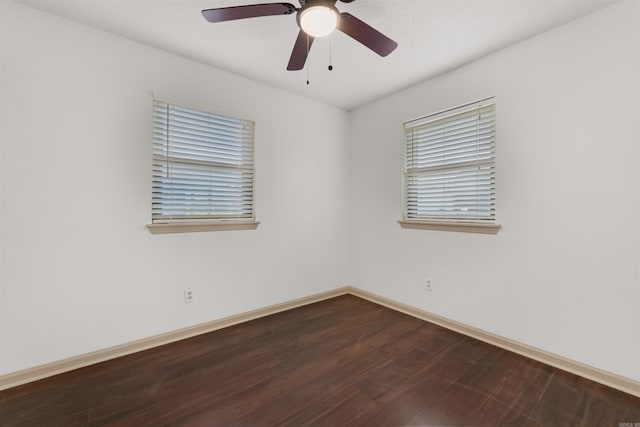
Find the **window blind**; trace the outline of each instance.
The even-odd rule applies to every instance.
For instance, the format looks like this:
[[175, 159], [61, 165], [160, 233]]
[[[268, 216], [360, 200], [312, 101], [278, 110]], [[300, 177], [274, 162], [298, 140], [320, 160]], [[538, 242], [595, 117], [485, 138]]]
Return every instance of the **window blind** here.
[[254, 125], [252, 121], [232, 118], [156, 100], [153, 101], [153, 167], [152, 190], [152, 223], [162, 223], [227, 219], [254, 219], [254, 166], [253, 162], [254, 144]]
[[404, 123], [404, 160], [405, 220], [439, 220], [491, 222], [495, 221], [495, 105], [493, 98], [441, 113]]

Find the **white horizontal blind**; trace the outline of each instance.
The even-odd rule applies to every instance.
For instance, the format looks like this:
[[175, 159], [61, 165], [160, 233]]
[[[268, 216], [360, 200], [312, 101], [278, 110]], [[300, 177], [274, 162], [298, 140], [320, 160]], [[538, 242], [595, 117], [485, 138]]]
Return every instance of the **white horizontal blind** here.
[[491, 222], [495, 221], [495, 105], [493, 99], [487, 100], [409, 122], [404, 124], [404, 158], [405, 220], [441, 220]]
[[153, 115], [153, 144], [152, 223], [162, 223], [224, 219], [254, 219], [253, 203], [254, 173], [253, 157], [254, 147], [254, 122], [232, 118], [154, 100]]

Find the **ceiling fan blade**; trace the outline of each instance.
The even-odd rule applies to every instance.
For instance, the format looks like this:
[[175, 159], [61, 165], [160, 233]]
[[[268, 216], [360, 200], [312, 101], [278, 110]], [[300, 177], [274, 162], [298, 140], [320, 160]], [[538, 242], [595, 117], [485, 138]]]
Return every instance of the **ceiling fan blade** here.
[[287, 69], [287, 70], [292, 71], [301, 70], [303, 69], [314, 39], [314, 37], [307, 35], [304, 31], [300, 30], [293, 49]]
[[213, 23], [220, 22], [257, 17], [277, 15], [288, 15], [293, 13], [297, 10], [294, 5], [287, 3], [268, 3], [264, 4], [259, 4], [239, 6], [210, 9], [203, 10], [202, 14], [206, 20]]
[[388, 55], [397, 48], [397, 43], [367, 24], [347, 12], [341, 13], [341, 17], [338, 29], [380, 55], [384, 57]]

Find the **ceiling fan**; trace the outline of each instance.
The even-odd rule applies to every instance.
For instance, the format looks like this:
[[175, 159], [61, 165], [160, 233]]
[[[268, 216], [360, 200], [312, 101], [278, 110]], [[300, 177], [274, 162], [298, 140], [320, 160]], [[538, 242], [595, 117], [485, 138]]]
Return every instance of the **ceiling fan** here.
[[[314, 38], [328, 36], [335, 28], [346, 34], [384, 58], [397, 48], [397, 43], [364, 22], [346, 12], [340, 13], [335, 6], [336, 0], [299, 0], [300, 8], [288, 3], [267, 3], [209, 9], [203, 10], [202, 14], [206, 20], [213, 23], [257, 17], [279, 15], [292, 15], [295, 11], [297, 23], [300, 28], [290, 59], [287, 70], [299, 70], [303, 69]], [[350, 3], [355, 0], [339, 0], [345, 3]]]

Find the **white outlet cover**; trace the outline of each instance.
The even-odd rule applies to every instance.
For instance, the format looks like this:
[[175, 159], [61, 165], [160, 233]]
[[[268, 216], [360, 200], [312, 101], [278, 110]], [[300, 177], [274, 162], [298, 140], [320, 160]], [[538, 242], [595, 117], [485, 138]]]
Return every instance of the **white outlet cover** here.
[[433, 291], [433, 280], [431, 278], [427, 278], [426, 280], [425, 289], [428, 291]]

